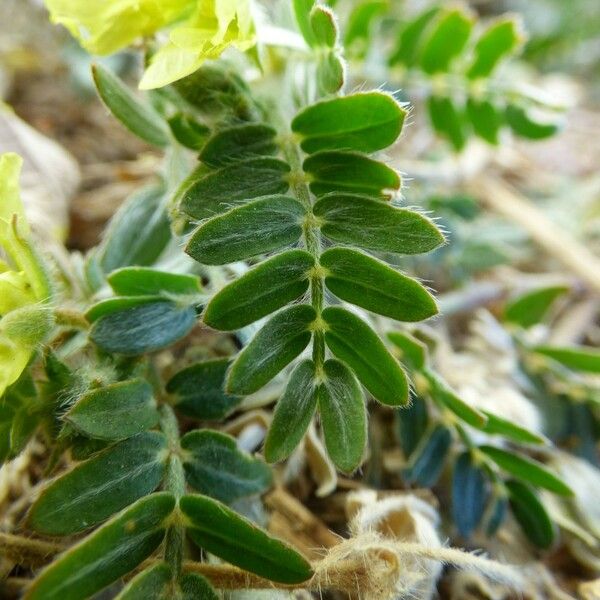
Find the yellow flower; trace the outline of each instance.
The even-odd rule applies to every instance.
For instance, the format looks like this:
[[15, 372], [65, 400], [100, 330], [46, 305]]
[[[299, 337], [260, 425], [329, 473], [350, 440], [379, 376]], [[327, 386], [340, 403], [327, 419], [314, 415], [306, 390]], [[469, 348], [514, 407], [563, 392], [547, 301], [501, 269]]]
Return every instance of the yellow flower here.
[[51, 295], [51, 285], [42, 261], [33, 248], [29, 240], [29, 228], [26, 221], [19, 193], [18, 181], [22, 163], [22, 159], [17, 154], [7, 153], [0, 156], [0, 250], [7, 260], [0, 260], [0, 398], [4, 393], [6, 388], [17, 380], [27, 365], [36, 348], [48, 334], [52, 325], [53, 317], [48, 305]]
[[89, 52], [97, 54], [110, 54], [127, 46], [138, 37], [151, 35], [166, 27], [171, 26], [166, 44], [155, 53], [141, 81], [140, 88], [151, 89], [164, 86], [192, 73], [207, 59], [216, 59], [229, 45], [244, 51], [255, 45], [255, 31], [251, 11], [251, 0], [46, 0], [53, 22], [65, 25]]
[[232, 46], [242, 51], [249, 49], [255, 44], [255, 32], [249, 0], [198, 0], [195, 12], [185, 21], [171, 30], [168, 43], [155, 54], [140, 83], [140, 89], [149, 89], [161, 87], [186, 76], [198, 69], [206, 59], [216, 59], [227, 47]]
[[185, 15], [185, 11], [193, 8], [194, 0], [45, 0], [53, 22], [67, 27], [73, 36], [77, 38], [88, 51], [94, 54], [111, 54], [127, 46], [140, 36], [151, 35], [166, 25]]

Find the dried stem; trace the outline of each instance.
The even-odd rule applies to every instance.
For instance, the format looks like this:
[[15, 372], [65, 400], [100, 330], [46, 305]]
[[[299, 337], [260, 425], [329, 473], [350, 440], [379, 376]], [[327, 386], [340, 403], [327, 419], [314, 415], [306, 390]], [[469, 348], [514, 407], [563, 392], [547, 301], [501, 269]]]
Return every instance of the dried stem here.
[[561, 228], [550, 220], [527, 199], [505, 183], [495, 178], [489, 177], [481, 177], [472, 185], [473, 191], [488, 207], [525, 229], [533, 241], [559, 261], [580, 278], [593, 291], [600, 294], [600, 260], [584, 246], [570, 236]]

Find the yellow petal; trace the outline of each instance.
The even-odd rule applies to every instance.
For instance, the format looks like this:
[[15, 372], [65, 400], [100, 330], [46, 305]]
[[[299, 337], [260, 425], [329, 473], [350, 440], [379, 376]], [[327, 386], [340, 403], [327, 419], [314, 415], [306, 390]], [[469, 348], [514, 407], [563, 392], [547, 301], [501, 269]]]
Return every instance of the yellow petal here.
[[65, 25], [87, 50], [96, 54], [110, 54], [127, 46], [138, 37], [152, 34], [164, 26], [188, 14], [195, 4], [194, 0], [45, 0], [53, 22]]
[[174, 44], [170, 43], [159, 50], [153, 57], [150, 65], [146, 70], [139, 84], [139, 89], [153, 89], [165, 86], [194, 72], [201, 66], [205, 59], [198, 52], [178, 47]]
[[19, 178], [22, 166], [22, 158], [13, 152], [0, 155], [0, 219], [6, 223], [11, 223], [14, 214], [18, 217], [22, 231], [28, 231], [28, 227], [26, 222], [22, 203], [19, 190]]
[[200, 67], [205, 60], [218, 58], [222, 52], [231, 45], [243, 51], [252, 47], [255, 43], [255, 31], [251, 13], [250, 0], [199, 0], [195, 13], [182, 24], [174, 27], [170, 34], [170, 42], [154, 55], [140, 82], [140, 89], [153, 89], [167, 85], [192, 73]]
[[[29, 240], [29, 227], [25, 219], [18, 184], [22, 160], [18, 155], [11, 153], [0, 155], [0, 245], [4, 252], [14, 264], [15, 270], [23, 272], [31, 289], [35, 300], [46, 300], [51, 294], [51, 283], [44, 263]], [[2, 270], [7, 270], [3, 265]]]
[[31, 350], [17, 345], [10, 340], [0, 336], [0, 397], [4, 394], [6, 388], [16, 382], [26, 367], [32, 354]]
[[26, 276], [23, 272], [7, 271], [0, 274], [0, 317], [20, 307], [37, 302]]

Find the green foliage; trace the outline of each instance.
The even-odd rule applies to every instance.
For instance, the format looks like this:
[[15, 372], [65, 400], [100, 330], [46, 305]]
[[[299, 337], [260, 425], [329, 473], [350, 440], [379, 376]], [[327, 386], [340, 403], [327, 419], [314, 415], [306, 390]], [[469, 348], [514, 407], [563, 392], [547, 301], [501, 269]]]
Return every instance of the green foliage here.
[[157, 424], [158, 420], [158, 414], [152, 388], [148, 382], [142, 379], [135, 379], [127, 381], [114, 383], [109, 385], [89, 392], [80, 397], [74, 405], [65, 414], [64, 419], [80, 432], [91, 438], [107, 440], [118, 440], [130, 437]]
[[285, 309], [273, 316], [236, 358], [232, 365], [227, 378], [225, 390], [232, 394], [247, 395], [257, 391], [266, 384], [305, 349], [311, 338], [311, 328], [316, 318], [316, 313], [313, 307], [308, 305], [297, 305]]
[[186, 252], [197, 261], [209, 265], [217, 265], [229, 263], [282, 249], [296, 243], [301, 237], [303, 219], [305, 212], [301, 204], [295, 199], [285, 196], [271, 196], [256, 200], [208, 220], [195, 231], [186, 248]]
[[345, 364], [334, 359], [330, 359], [323, 364], [323, 379], [316, 391], [325, 441], [328, 452], [336, 466], [342, 471], [351, 472], [360, 464], [366, 444], [366, 415], [364, 398], [359, 385], [353, 374]]
[[[101, 65], [92, 70], [99, 95], [114, 116], [138, 137], [165, 151], [166, 160], [156, 183], [131, 195], [113, 218], [101, 242], [60, 285], [66, 310], [43, 309], [47, 348], [32, 348], [30, 365], [0, 400], [0, 461], [17, 456], [35, 436], [49, 447], [45, 473], [60, 472], [41, 488], [25, 524], [36, 533], [48, 536], [83, 535], [35, 578], [25, 598], [87, 599], [124, 577], [127, 581], [117, 599], [218, 598], [209, 581], [187, 570], [185, 559], [201, 556], [188, 542], [220, 559], [275, 582], [298, 586], [312, 577], [311, 565], [298, 553], [234, 511], [260, 512], [259, 497], [274, 483], [271, 468], [260, 458], [240, 449], [235, 438], [206, 427], [241, 410], [275, 401], [273, 419], [265, 439], [264, 454], [269, 464], [290, 458], [308, 431], [320, 433], [332, 463], [343, 473], [354, 474], [366, 456], [369, 400], [398, 410], [396, 428], [406, 464], [397, 470], [407, 484], [433, 487], [448, 465], [452, 468], [452, 515], [459, 534], [468, 539], [479, 527], [493, 533], [504, 521], [507, 505], [534, 544], [546, 548], [554, 542], [554, 527], [534, 488], [569, 496], [573, 490], [547, 467], [530, 457], [533, 445], [550, 444], [544, 436], [465, 402], [435, 370], [422, 334], [411, 329], [379, 336], [388, 319], [413, 323], [435, 316], [439, 309], [430, 291], [409, 273], [412, 268], [427, 280], [414, 256], [439, 248], [446, 240], [433, 219], [401, 205], [402, 177], [380, 153], [391, 155], [408, 113], [394, 94], [378, 90], [344, 93], [346, 66], [341, 39], [353, 64], [370, 64], [372, 48], [389, 50], [389, 31], [396, 42], [383, 67], [420, 76], [432, 125], [460, 151], [472, 133], [497, 145], [505, 128], [533, 140], [553, 135], [557, 126], [536, 119], [540, 103], [496, 82], [501, 64], [516, 53], [522, 38], [517, 21], [506, 17], [484, 26], [462, 8], [435, 6], [398, 27], [388, 13], [392, 3], [373, 0], [355, 3], [343, 28], [330, 8], [313, 0], [293, 0], [293, 10], [303, 39], [251, 56], [268, 72], [261, 85], [248, 85], [249, 62], [214, 60], [167, 88], [142, 98]], [[526, 370], [532, 358], [555, 376], [573, 378], [600, 372], [596, 349], [532, 346], [524, 330], [543, 321], [565, 286], [551, 286], [510, 301], [505, 311]], [[471, 199], [457, 196], [437, 205], [471, 220], [481, 211]], [[26, 314], [0, 316], [21, 342], [31, 330]], [[61, 473], [64, 454], [76, 464]], [[13, 349], [0, 344], [0, 352], [11, 357]], [[0, 263], [2, 280], [13, 275]]]
[[134, 356], [163, 349], [188, 334], [196, 323], [196, 313], [193, 307], [179, 307], [175, 302], [164, 300], [148, 302], [144, 297], [140, 297], [142, 302], [129, 308], [119, 309], [104, 315], [94, 321], [90, 334], [90, 339], [98, 346], [106, 352]]
[[541, 548], [548, 548], [553, 544], [555, 537], [555, 530], [548, 514], [536, 494], [531, 490], [529, 486], [518, 481], [511, 480], [506, 482], [511, 508], [517, 520], [528, 537], [535, 545]]
[[167, 382], [166, 389], [168, 393], [172, 395], [173, 403], [177, 410], [186, 415], [201, 420], [219, 420], [224, 418], [238, 406], [242, 398], [224, 393], [225, 378], [230, 361], [226, 359], [215, 359], [194, 364], [178, 372]]
[[293, 118], [291, 125], [292, 131], [299, 136], [301, 148], [309, 154], [321, 151], [342, 149], [369, 153], [384, 149], [392, 144], [400, 134], [406, 114], [393, 97], [383, 93], [374, 91], [355, 94], [319, 102], [303, 110]]
[[540, 322], [552, 307], [555, 301], [569, 291], [569, 287], [562, 285], [557, 285], [535, 289], [519, 296], [514, 299], [505, 306], [504, 317], [508, 322], [513, 323], [525, 328], [530, 327]]
[[154, 491], [163, 478], [167, 456], [167, 442], [162, 434], [155, 432], [143, 433], [110, 447], [75, 467], [49, 484], [42, 492], [30, 510], [28, 521], [32, 529], [48, 535], [65, 535], [86, 529], [103, 521], [132, 502]]
[[456, 460], [453, 471], [452, 488], [452, 513], [454, 521], [459, 532], [464, 538], [469, 538], [483, 517], [488, 499], [487, 480], [485, 473], [473, 460], [471, 453], [467, 451], [462, 453]]
[[26, 596], [30, 600], [38, 600], [63, 599], [76, 600], [88, 598], [135, 568], [159, 546], [164, 536], [166, 525], [166, 520], [175, 508], [175, 499], [169, 492], [150, 495], [141, 499], [63, 554], [40, 574]]
[[[411, 333], [395, 331], [387, 334], [407, 366], [416, 385], [418, 395], [413, 395], [411, 407], [398, 413], [398, 428], [399, 440], [407, 461], [402, 476], [407, 482], [429, 487], [437, 482], [446, 463], [452, 461], [452, 517], [460, 535], [468, 539], [479, 527], [485, 526], [488, 535], [493, 535], [506, 517], [507, 496], [510, 496], [510, 509], [532, 543], [547, 548], [553, 538], [553, 526], [544, 507], [527, 485], [546, 489], [562, 496], [569, 496], [574, 493], [563, 480], [541, 463], [526, 456], [522, 446], [513, 447], [509, 444], [532, 445], [548, 444], [548, 440], [540, 435], [490, 412], [477, 410], [464, 401], [430, 365], [427, 346]], [[498, 445], [474, 442], [473, 430], [478, 437], [484, 434], [500, 439]], [[457, 456], [451, 450], [457, 445], [464, 448]], [[503, 482], [504, 473], [515, 478]], [[551, 535], [548, 539], [548, 527]]]
[[243, 497], [264, 492], [271, 484], [271, 470], [258, 459], [253, 459], [238, 450], [234, 438], [214, 431], [206, 430], [195, 430], [183, 436], [181, 440], [181, 447], [184, 452], [183, 463], [188, 483], [196, 490], [228, 504]]
[[240, 329], [275, 311], [300, 297], [308, 290], [310, 270], [314, 265], [314, 259], [312, 255], [302, 250], [290, 250], [270, 258], [227, 286], [211, 299], [203, 315], [204, 322], [211, 327], [224, 331]]
[[215, 555], [242, 568], [281, 583], [292, 584], [300, 583], [310, 578], [312, 573], [309, 563], [299, 555], [281, 542], [267, 536], [264, 532], [223, 505], [202, 496], [184, 496], [180, 501], [181, 512], [187, 519], [190, 537], [196, 544]]
[[547, 123], [533, 115], [534, 109], [552, 113], [549, 107], [527, 95], [508, 77], [503, 76], [501, 68], [503, 63], [516, 56], [522, 45], [524, 38], [519, 20], [512, 16], [503, 16], [484, 25], [477, 23], [474, 16], [463, 9], [441, 4], [429, 8], [400, 24], [397, 30], [395, 45], [389, 57], [389, 65], [398, 72], [400, 79], [421, 89], [424, 93], [432, 127], [441, 137], [446, 138], [457, 153], [464, 148], [471, 133], [491, 144], [499, 145], [501, 129], [511, 129], [516, 136], [534, 140], [551, 136], [558, 131], [556, 115], [552, 115]]
[[93, 66], [92, 71], [96, 87], [100, 96], [107, 107], [118, 120], [133, 133], [142, 139], [156, 146], [163, 147], [169, 143], [169, 131], [159, 114], [149, 105], [134, 96], [128, 87], [106, 68], [98, 64]]
[[408, 384], [406, 376], [402, 368], [385, 347], [382, 341], [366, 322], [347, 310], [337, 307], [328, 307], [323, 312], [323, 318], [327, 326], [325, 337], [326, 343], [336, 357], [348, 364], [361, 382], [378, 401], [389, 406], [396, 406], [404, 404], [408, 401]]

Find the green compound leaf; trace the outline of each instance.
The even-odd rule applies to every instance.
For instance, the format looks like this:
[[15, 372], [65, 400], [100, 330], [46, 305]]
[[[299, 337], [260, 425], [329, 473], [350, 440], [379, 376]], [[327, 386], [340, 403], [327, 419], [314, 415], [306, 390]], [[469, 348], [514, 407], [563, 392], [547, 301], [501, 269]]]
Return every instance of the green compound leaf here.
[[177, 113], [167, 120], [172, 134], [179, 143], [184, 146], [193, 150], [200, 150], [205, 144], [210, 134], [210, 129], [198, 122], [192, 117], [181, 113]]
[[560, 495], [567, 496], [572, 496], [574, 491], [562, 480], [552, 472], [548, 470], [540, 463], [531, 459], [527, 459], [505, 450], [492, 446], [484, 445], [479, 447], [479, 450], [483, 452], [503, 470], [523, 480], [536, 486], [541, 487]]
[[180, 308], [172, 301], [161, 301], [144, 304], [125, 310], [117, 311], [102, 317], [95, 321], [90, 332], [90, 338], [94, 343], [107, 352], [134, 356], [162, 349], [177, 341], [189, 333], [196, 323], [196, 314], [193, 307]]
[[482, 431], [493, 435], [496, 434], [512, 440], [518, 443], [541, 444], [547, 444], [548, 440], [543, 436], [522, 427], [512, 422], [486, 411], [482, 411], [488, 419]]
[[272, 483], [271, 469], [263, 462], [238, 449], [235, 438], [219, 432], [207, 430], [195, 430], [184, 435], [181, 440], [181, 447], [184, 453], [183, 461], [187, 482], [199, 492], [228, 504], [242, 497], [263, 493]]
[[25, 597], [28, 600], [85, 600], [131, 571], [152, 554], [162, 541], [165, 533], [165, 521], [175, 508], [175, 498], [169, 493], [158, 493], [143, 498], [115, 517], [82, 541], [59, 556], [57, 560], [44, 569], [29, 589]]
[[352, 244], [365, 249], [403, 254], [417, 254], [429, 251], [437, 247], [445, 241], [443, 235], [429, 219], [413, 211], [394, 207], [384, 202], [356, 195], [346, 195], [332, 194], [318, 200], [313, 207], [314, 214], [322, 221], [321, 230], [326, 237], [337, 242]]
[[345, 248], [331, 248], [323, 253], [320, 258], [320, 263], [327, 271], [325, 282], [328, 289], [338, 297], [373, 312], [401, 321], [420, 321], [437, 314], [438, 310], [433, 296], [417, 281], [399, 273], [385, 263], [356, 250]]
[[268, 125], [259, 123], [239, 125], [220, 130], [210, 138], [200, 153], [199, 158], [202, 162], [213, 168], [223, 167], [240, 160], [256, 158], [262, 156], [275, 154], [277, 149], [275, 141], [276, 131]]
[[180, 207], [182, 211], [191, 217], [198, 219], [210, 218], [223, 213], [238, 205], [246, 204], [249, 200], [264, 196], [284, 193], [289, 189], [288, 178], [290, 168], [288, 164], [276, 158], [253, 158], [225, 166], [217, 170], [209, 172], [198, 179], [194, 178], [181, 193]]
[[408, 23], [400, 30], [396, 44], [389, 60], [390, 66], [402, 65], [411, 66], [415, 65], [418, 61], [420, 48], [421, 43], [427, 28], [440, 11], [440, 7], [434, 7], [427, 10]]
[[195, 295], [201, 291], [200, 281], [197, 276], [167, 272], [145, 267], [125, 267], [112, 272], [107, 279], [115, 294], [123, 296], [134, 296], [171, 295]]
[[331, 192], [346, 192], [363, 194], [377, 197], [388, 198], [392, 192], [400, 189], [401, 180], [396, 171], [382, 163], [359, 153], [354, 152], [324, 151], [309, 156], [303, 163], [303, 170], [310, 176], [310, 191], [318, 197]]
[[188, 533], [194, 542], [203, 549], [234, 565], [272, 581], [289, 584], [301, 583], [312, 577], [312, 570], [309, 563], [300, 555], [288, 546], [276, 539], [271, 537], [262, 530], [221, 503], [200, 495], [186, 495], [180, 499], [180, 509], [187, 518]]
[[170, 225], [164, 205], [166, 191], [163, 185], [146, 187], [131, 195], [119, 209], [110, 222], [100, 246], [99, 262], [103, 272], [108, 273], [120, 267], [132, 265], [152, 265], [157, 259], [165, 248], [171, 237]]
[[92, 74], [98, 92], [104, 103], [114, 116], [128, 129], [137, 136], [155, 146], [163, 147], [169, 144], [169, 129], [161, 116], [148, 104], [138, 99], [122, 81], [102, 65], [97, 64], [92, 66]]
[[196, 573], [188, 573], [181, 576], [179, 580], [179, 586], [181, 593], [177, 600], [220, 600], [220, 598], [212, 587], [207, 579], [201, 575]]
[[536, 353], [550, 358], [568, 368], [578, 371], [590, 373], [600, 373], [600, 352], [597, 348], [581, 346], [582, 347], [564, 347], [538, 346], [532, 349]]
[[405, 332], [395, 332], [387, 333], [388, 338], [400, 352], [399, 360], [406, 364], [412, 369], [418, 370], [423, 369], [426, 363], [427, 355], [427, 348], [425, 344], [413, 336]]
[[302, 205], [295, 199], [285, 196], [273, 196], [253, 201], [207, 221], [194, 232], [186, 248], [186, 252], [200, 263], [212, 265], [222, 265], [278, 250], [298, 242], [302, 233], [302, 225], [306, 212]]
[[520, 24], [513, 18], [499, 20], [488, 27], [479, 38], [473, 50], [473, 61], [467, 72], [467, 76], [472, 79], [489, 77], [498, 65], [502, 59], [508, 56], [514, 52], [523, 40], [523, 35], [520, 30]]
[[489, 494], [486, 483], [486, 477], [484, 471], [475, 464], [470, 452], [464, 452], [457, 459], [454, 465], [452, 484], [452, 513], [454, 522], [461, 536], [469, 538], [480, 522], [484, 514]]
[[85, 393], [63, 417], [81, 433], [93, 438], [107, 440], [120, 440], [134, 435], [155, 425], [158, 421], [158, 415], [151, 385], [147, 381], [139, 379], [114, 383]]
[[352, 150], [369, 153], [389, 147], [400, 135], [406, 112], [390, 94], [372, 91], [321, 101], [301, 111], [292, 121], [292, 130], [301, 137], [301, 146], [305, 152], [312, 153], [324, 150]]
[[205, 323], [214, 329], [228, 331], [236, 330], [256, 321], [282, 307], [301, 296], [308, 290], [310, 269], [314, 266], [314, 257], [304, 250], [290, 250], [263, 262], [238, 279], [228, 285], [213, 297], [206, 308], [203, 318]]
[[144, 570], [131, 580], [114, 600], [165, 600], [172, 577], [172, 571], [170, 566], [165, 563], [159, 563]]
[[408, 384], [406, 376], [400, 365], [389, 352], [381, 340], [366, 322], [348, 311], [339, 307], [328, 307], [322, 313], [322, 317], [327, 326], [325, 333], [325, 341], [335, 356], [347, 364], [375, 399], [388, 406], [398, 406], [408, 403]]
[[311, 338], [311, 329], [316, 318], [315, 310], [310, 305], [297, 305], [285, 309], [273, 316], [236, 358], [229, 372], [226, 383], [226, 391], [233, 394], [246, 395], [256, 392], [267, 383], [306, 348]]
[[315, 5], [310, 12], [310, 24], [314, 35], [315, 45], [323, 47], [332, 48], [336, 46], [338, 39], [338, 29], [334, 13], [328, 7], [320, 5]]
[[493, 145], [498, 145], [499, 141], [499, 133], [503, 123], [503, 116], [501, 112], [493, 103], [488, 100], [476, 100], [472, 98], [468, 98], [466, 106], [466, 115], [472, 126], [475, 133], [484, 140]]
[[514, 480], [510, 480], [504, 483], [509, 493], [510, 505], [513, 513], [525, 534], [533, 544], [541, 548], [549, 548], [553, 544], [555, 537], [555, 530], [548, 514], [546, 510], [535, 493], [525, 484]]
[[510, 104], [506, 109], [506, 119], [513, 132], [518, 136], [528, 139], [536, 140], [545, 139], [552, 136], [559, 131], [559, 125], [555, 123], [544, 123], [538, 122], [532, 118], [524, 108]]
[[316, 409], [317, 403], [315, 372], [315, 366], [312, 360], [304, 360], [297, 365], [291, 375], [284, 393], [277, 402], [272, 420], [265, 443], [264, 452], [266, 460], [271, 463], [283, 460], [290, 456], [305, 435]]
[[523, 294], [514, 299], [508, 303], [505, 308], [504, 315], [505, 320], [525, 328], [530, 327], [542, 321], [551, 308], [555, 301], [561, 296], [567, 293], [571, 288], [566, 285], [556, 285], [536, 289]]
[[175, 408], [186, 416], [203, 420], [221, 420], [232, 412], [242, 401], [242, 397], [229, 395], [224, 392], [224, 385], [227, 371], [230, 364], [229, 358], [204, 361], [190, 366], [176, 373], [167, 383], [166, 390], [173, 397]]
[[65, 474], [54, 480], [43, 490], [28, 513], [28, 523], [35, 531], [48, 535], [68, 535], [88, 528], [104, 520], [131, 503], [155, 490], [163, 478], [167, 456], [166, 438], [160, 433], [146, 432], [110, 447], [84, 462], [79, 464]]
[[334, 463], [341, 471], [349, 473], [353, 471], [360, 465], [365, 449], [367, 438], [367, 422], [365, 402], [361, 388], [354, 375], [346, 365], [334, 359], [325, 361], [323, 368], [323, 380], [320, 384], [317, 391], [320, 418], [328, 453]]
[[429, 393], [433, 399], [453, 413], [463, 421], [475, 428], [480, 429], [484, 427], [487, 421], [486, 415], [472, 407], [460, 398], [445, 381], [434, 372], [428, 369], [423, 372], [430, 386]]
[[472, 18], [459, 9], [445, 11], [436, 21], [431, 32], [422, 49], [420, 62], [423, 69], [426, 73], [431, 74], [442, 72], [448, 72], [453, 61], [464, 49], [469, 39], [473, 25]]
[[439, 425], [434, 428], [429, 436], [423, 436], [411, 456], [407, 468], [404, 473], [404, 479], [409, 483], [416, 483], [424, 487], [432, 487], [437, 481], [443, 469], [446, 457], [450, 448], [452, 438], [450, 430], [442, 425]]
[[429, 114], [433, 127], [438, 134], [447, 139], [448, 139], [455, 151], [459, 151], [463, 149], [466, 143], [465, 126], [465, 122], [463, 116], [457, 108], [452, 99], [444, 96], [437, 96], [433, 95], [428, 98], [427, 106]]

